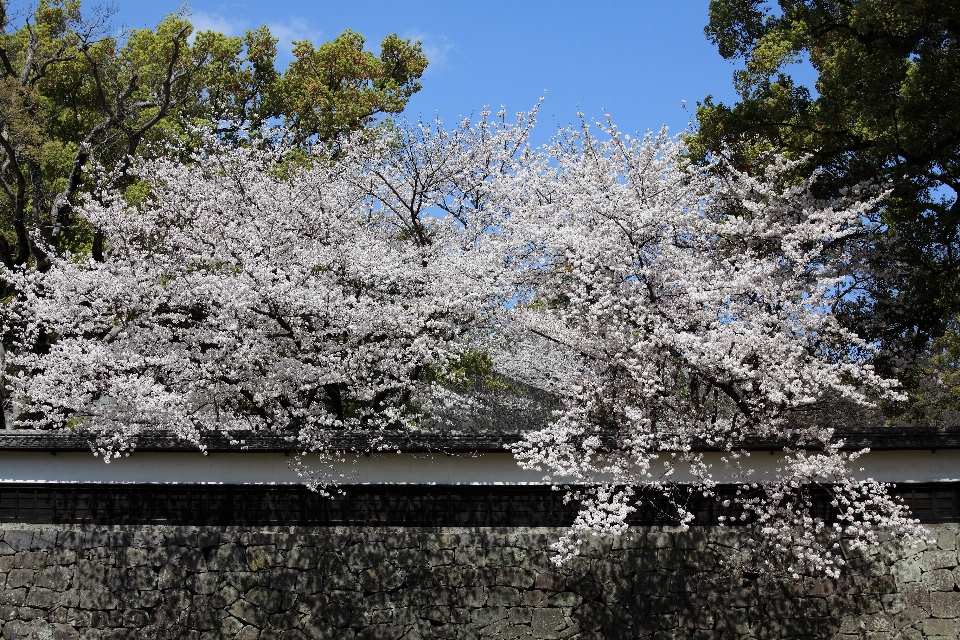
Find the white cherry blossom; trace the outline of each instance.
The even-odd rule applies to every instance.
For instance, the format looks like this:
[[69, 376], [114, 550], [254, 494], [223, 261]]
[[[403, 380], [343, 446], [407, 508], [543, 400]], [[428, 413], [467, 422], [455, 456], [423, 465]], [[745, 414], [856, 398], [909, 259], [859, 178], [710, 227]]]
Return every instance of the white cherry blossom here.
[[[230, 148], [209, 140], [188, 163], [158, 158], [137, 168], [151, 193], [134, 205], [106, 186], [81, 212], [108, 240], [105, 262], [69, 255], [57, 258], [48, 272], [0, 270], [17, 295], [4, 305], [4, 330], [16, 347], [7, 354], [7, 387], [21, 424], [46, 429], [86, 429], [105, 459], [128, 452], [139, 433], [165, 429], [197, 444], [206, 431], [274, 430], [288, 434], [300, 450], [336, 461], [330, 436], [347, 430], [414, 432], [457, 411], [476, 411], [469, 396], [439, 376], [465, 354], [487, 349], [502, 374], [550, 391], [563, 406], [547, 427], [527, 433], [515, 451], [521, 464], [580, 489], [569, 494], [582, 502], [580, 517], [556, 548], [560, 562], [575, 552], [583, 535], [623, 532], [642, 495], [666, 495], [683, 524], [694, 519], [683, 503], [690, 489], [712, 495], [716, 480], [699, 450], [720, 449], [744, 483], [729, 505], [730, 515], [754, 526], [758, 548], [774, 549], [791, 572], [809, 568], [835, 575], [843, 558], [834, 548], [843, 536], [872, 545], [882, 529], [904, 537], [923, 533], [879, 483], [853, 481], [852, 455], [833, 441], [832, 426], [896, 392], [896, 384], [873, 373], [870, 347], [841, 326], [832, 312], [837, 287], [847, 275], [849, 237], [859, 235], [873, 202], [866, 192], [828, 203], [811, 197], [809, 183], [791, 184], [782, 159], [758, 175], [688, 164], [681, 143], [662, 134], [630, 139], [608, 123], [566, 131], [541, 150], [525, 146], [533, 115], [509, 123], [486, 115], [447, 132], [437, 122], [359, 134], [297, 170], [283, 163], [284, 148]], [[744, 448], [756, 437], [780, 442], [786, 449], [778, 474], [766, 478], [750, 472]], [[810, 514], [810, 491], [831, 491], [842, 516], [834, 526]], [[694, 485], [678, 485], [672, 478], [681, 467], [694, 475]], [[326, 479], [303, 467], [314, 485]]]

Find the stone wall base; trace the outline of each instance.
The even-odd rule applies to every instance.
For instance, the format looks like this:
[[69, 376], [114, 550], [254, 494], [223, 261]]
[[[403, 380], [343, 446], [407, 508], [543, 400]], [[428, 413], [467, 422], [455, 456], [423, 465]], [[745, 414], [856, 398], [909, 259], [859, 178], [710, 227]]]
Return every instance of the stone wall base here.
[[750, 576], [723, 575], [717, 562], [738, 537], [738, 530], [696, 526], [685, 532], [669, 527], [634, 527], [628, 536], [596, 544], [561, 570], [551, 564], [549, 546], [563, 533], [563, 528], [255, 527], [90, 526], [5, 524], [0, 529], [0, 633], [4, 639], [173, 638], [249, 640], [475, 638], [609, 639], [614, 638], [839, 638], [957, 638], [960, 627], [960, 577], [956, 524], [928, 525], [937, 543], [907, 550], [887, 544], [851, 559], [848, 571], [838, 580], [806, 578], [793, 582], [765, 582]]

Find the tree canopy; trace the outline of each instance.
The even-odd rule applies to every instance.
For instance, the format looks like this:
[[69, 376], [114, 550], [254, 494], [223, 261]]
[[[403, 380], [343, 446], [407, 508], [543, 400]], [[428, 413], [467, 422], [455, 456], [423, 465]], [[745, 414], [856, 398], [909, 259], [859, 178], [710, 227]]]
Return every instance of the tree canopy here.
[[[735, 466], [749, 438], [773, 438], [788, 447], [773, 476], [739, 470], [748, 484], [730, 513], [755, 525], [761, 549], [794, 551], [786, 566], [835, 573], [843, 561], [835, 546], [844, 535], [863, 545], [876, 540], [877, 525], [904, 536], [918, 531], [879, 483], [855, 481], [851, 455], [834, 442], [831, 427], [869, 411], [878, 399], [896, 396], [895, 384], [874, 372], [866, 345], [829, 313], [849, 262], [844, 238], [861, 233], [873, 199], [855, 190], [843, 199], [818, 199], [807, 182], [793, 183], [794, 162], [777, 160], [758, 175], [683, 162], [686, 147], [662, 135], [630, 140], [612, 128], [563, 132], [551, 147], [534, 150], [525, 145], [532, 119], [512, 123], [484, 118], [449, 131], [422, 123], [354, 134], [308, 163], [278, 176], [282, 147], [239, 147], [210, 135], [189, 164], [165, 157], [138, 162], [133, 173], [150, 185], [148, 196], [132, 203], [115, 188], [80, 212], [107, 236], [103, 261], [52, 256], [48, 271], [0, 268], [0, 276], [15, 293], [3, 329], [12, 340], [8, 384], [18, 425], [85, 431], [106, 459], [131, 451], [139, 434], [163, 428], [199, 444], [203, 433], [275, 430], [289, 436], [306, 462], [315, 453], [326, 465], [336, 454], [327, 443], [332, 432], [413, 432], [472, 409], [473, 397], [453, 380], [464, 359], [483, 352], [496, 373], [544, 388], [563, 405], [550, 426], [528, 433], [515, 451], [524, 465], [584, 487], [582, 517], [557, 548], [559, 560], [575, 552], [583, 533], [622, 531], [645, 490], [668, 496], [683, 523], [691, 518], [673, 474], [684, 469], [698, 491], [712, 491], [712, 473], [696, 449], [704, 445], [729, 451]], [[824, 484], [843, 508], [835, 526], [809, 513], [809, 491]]]
[[[821, 172], [814, 190], [823, 197], [837, 197], [865, 180], [890, 191], [870, 214], [882, 234], [856, 239], [869, 250], [861, 253], [862, 268], [851, 278], [841, 311], [847, 325], [886, 348], [877, 364], [910, 379], [912, 366], [943, 346], [932, 342], [955, 328], [960, 305], [960, 107], [960, 5], [951, 0], [781, 0], [776, 3], [757, 0], [711, 0], [707, 34], [725, 58], [744, 62], [733, 78], [741, 99], [733, 106], [715, 103], [708, 96], [697, 110], [698, 130], [690, 138], [692, 155], [701, 158], [731, 147], [738, 168], [749, 170], [763, 163], [764, 154], [773, 149], [807, 160], [798, 167], [798, 177], [815, 169]], [[790, 74], [790, 64], [807, 61], [818, 72], [814, 90], [795, 83]]]
[[17, 20], [6, 1], [0, 2], [0, 239], [0, 261], [9, 267], [30, 263], [44, 270], [49, 264], [49, 253], [68, 248], [102, 257], [102, 235], [73, 212], [79, 194], [93, 187], [85, 172], [92, 161], [123, 173], [130, 164], [123, 159], [166, 152], [163, 143], [176, 142], [177, 149], [188, 149], [194, 126], [214, 121], [222, 123], [221, 135], [241, 139], [238, 131], [280, 121], [304, 144], [329, 139], [371, 124], [377, 114], [401, 113], [411, 95], [422, 88], [418, 81], [428, 63], [418, 44], [390, 35], [383, 40], [379, 58], [364, 49], [364, 38], [350, 30], [317, 48], [308, 41], [295, 42], [294, 61], [282, 74], [275, 66], [277, 41], [265, 26], [235, 38], [211, 31], [194, 33], [187, 14], [170, 14], [154, 29], [135, 29], [118, 39], [109, 29], [109, 12], [82, 13], [80, 0], [42, 0], [33, 12]]
[[[933, 193], [936, 185], [953, 185], [950, 161], [921, 164], [898, 120], [889, 132], [884, 109], [835, 113], [826, 107], [845, 80], [825, 84], [816, 99], [778, 70], [806, 49], [823, 69], [849, 48], [839, 36], [814, 47], [832, 21], [791, 44], [800, 3], [778, 17], [756, 3], [713, 4], [715, 37], [725, 54], [748, 56], [740, 106], [701, 105], [701, 129], [684, 143], [661, 134], [631, 140], [608, 121], [560, 131], [552, 144], [534, 150], [526, 142], [536, 114], [462, 121], [454, 130], [423, 123], [364, 129], [376, 114], [402, 110], [426, 64], [417, 45], [388, 36], [379, 59], [363, 51], [361, 37], [351, 31], [318, 48], [301, 41], [285, 74], [274, 70], [275, 41], [263, 27], [239, 39], [201, 32], [191, 44], [187, 19], [170, 15], [156, 30], [131, 32], [123, 42], [100, 34], [106, 16], [82, 17], [78, 2], [44, 3], [19, 29], [5, 33], [0, 61], [7, 66], [1, 179], [8, 201], [0, 285], [4, 289], [2, 388], [18, 426], [84, 431], [105, 461], [133, 450], [141, 433], [166, 430], [199, 445], [205, 432], [278, 431], [297, 443], [299, 468], [315, 486], [328, 481], [306, 462], [310, 453], [329, 464], [331, 432], [413, 432], [474, 408], [470, 387], [458, 384], [470, 362], [549, 392], [561, 406], [548, 426], [526, 433], [514, 451], [522, 465], [580, 487], [581, 516], [556, 547], [558, 561], [576, 553], [582, 534], [622, 532], [647, 490], [665, 497], [682, 524], [693, 519], [674, 478], [681, 469], [695, 490], [712, 495], [715, 478], [699, 447], [718, 448], [742, 485], [725, 516], [754, 526], [761, 565], [836, 575], [844, 561], [839, 544], [878, 544], [880, 528], [906, 538], [923, 532], [879, 482], [859, 479], [832, 428], [872, 416], [878, 402], [901, 400], [897, 381], [875, 366], [877, 345], [927, 343], [944, 329], [917, 323], [876, 326], [844, 310], [858, 290], [875, 314], [916, 314], [923, 296], [950, 310], [946, 297], [920, 291], [914, 278], [925, 268], [953, 269], [953, 244], [932, 243], [957, 203]], [[758, 474], [745, 463], [745, 444], [760, 437], [785, 446], [775, 470]], [[811, 490], [829, 491], [839, 514], [833, 523], [811, 513]], [[944, 35], [933, 52], [906, 55], [906, 70], [952, 45]], [[861, 183], [878, 171], [891, 182], [892, 196]], [[244, 132], [274, 122], [285, 124], [292, 136]], [[861, 70], [876, 61], [854, 46]]]

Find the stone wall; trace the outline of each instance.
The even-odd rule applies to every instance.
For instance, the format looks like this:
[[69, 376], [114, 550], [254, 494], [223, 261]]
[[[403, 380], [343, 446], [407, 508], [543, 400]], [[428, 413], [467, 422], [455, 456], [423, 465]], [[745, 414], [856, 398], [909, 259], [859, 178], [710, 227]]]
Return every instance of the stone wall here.
[[736, 530], [701, 527], [682, 532], [668, 527], [635, 527], [629, 536], [595, 547], [560, 571], [550, 564], [548, 546], [563, 530], [556, 528], [449, 528], [357, 527], [271, 528], [135, 526], [122, 527], [6, 524], [0, 532], [0, 630], [3, 638], [136, 638], [337, 639], [492, 638], [845, 638], [957, 638], [960, 619], [960, 581], [956, 525], [930, 525], [937, 544], [906, 551], [882, 546], [869, 555], [851, 558], [851, 571], [838, 581], [808, 578], [786, 585], [717, 574], [717, 560], [736, 539]]

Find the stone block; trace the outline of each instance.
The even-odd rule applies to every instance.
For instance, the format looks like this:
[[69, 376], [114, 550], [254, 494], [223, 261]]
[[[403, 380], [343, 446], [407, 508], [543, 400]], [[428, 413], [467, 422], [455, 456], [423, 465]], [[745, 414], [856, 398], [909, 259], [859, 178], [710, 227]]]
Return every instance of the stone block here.
[[[327, 551], [322, 554], [317, 564], [317, 570], [324, 576], [345, 574], [350, 571], [344, 561], [339, 554]], [[363, 568], [370, 568], [374, 563], [368, 565]]]
[[503, 586], [508, 586], [523, 589], [529, 588], [534, 585], [535, 577], [533, 573], [518, 567], [506, 567], [497, 573], [495, 584]]
[[168, 547], [197, 547], [197, 531], [187, 528], [175, 528], [164, 531], [163, 535], [164, 545]]
[[531, 614], [531, 626], [535, 637], [546, 638], [567, 627], [567, 623], [561, 609], [553, 608], [533, 608]]
[[454, 550], [450, 549], [442, 549], [440, 550], [427, 551], [421, 553], [421, 561], [430, 567], [455, 565], [456, 555]]
[[27, 639], [38, 638], [51, 635], [46, 627], [50, 626], [40, 620], [33, 620], [29, 621], [19, 620], [15, 620], [4, 623], [2, 627], [3, 637], [9, 640], [18, 639]]
[[511, 587], [500, 586], [490, 587], [487, 593], [487, 602], [489, 606], [498, 606], [511, 607], [520, 605], [520, 595], [518, 590]]
[[534, 588], [546, 591], [563, 591], [565, 587], [565, 580], [564, 576], [558, 573], [547, 571], [535, 573]]
[[47, 567], [51, 558], [50, 552], [44, 551], [21, 551], [14, 554], [14, 566], [18, 568], [26, 568], [39, 570]]
[[403, 634], [404, 628], [399, 625], [370, 625], [355, 635], [356, 640], [399, 640]]
[[928, 527], [935, 538], [937, 548], [943, 550], [957, 550], [957, 537], [958, 531], [956, 525], [942, 525], [938, 528]]
[[[731, 608], [724, 610], [719, 610], [714, 613], [716, 630], [727, 633], [744, 635], [749, 633], [749, 627], [747, 609], [742, 609]], [[788, 619], [792, 621], [797, 619]]]
[[0, 592], [0, 605], [11, 605], [17, 607], [22, 606], [25, 601], [27, 593], [27, 588], [19, 588], [15, 589], [7, 588]]
[[223, 585], [217, 592], [210, 597], [210, 605], [216, 608], [225, 608], [238, 599], [239, 593], [236, 589], [228, 585]]
[[930, 604], [931, 608], [930, 612], [933, 617], [940, 618], [949, 618], [951, 619], [960, 618], [960, 592], [954, 591], [949, 592], [936, 592], [930, 594]]
[[123, 568], [108, 567], [106, 573], [104, 584], [113, 591], [120, 592], [124, 591], [128, 587], [127, 582], [127, 570]]
[[184, 583], [187, 589], [194, 593], [199, 594], [208, 595], [212, 594], [216, 591], [219, 579], [218, 573], [208, 572], [192, 574], [186, 578]]
[[257, 587], [245, 593], [244, 599], [258, 607], [269, 614], [277, 613], [280, 609], [283, 598], [283, 594], [276, 590], [263, 587]]
[[235, 602], [228, 610], [230, 614], [239, 620], [258, 627], [263, 626], [267, 618], [267, 614], [260, 608], [246, 600], [240, 599]]
[[155, 590], [148, 590], [144, 591], [139, 591], [138, 598], [136, 605], [141, 608], [149, 609], [157, 605], [162, 599], [162, 592]]
[[[315, 616], [307, 616], [301, 623], [301, 637], [304, 635], [312, 640], [353, 640], [354, 636], [353, 630], [338, 627], [331, 624], [325, 620]], [[281, 639], [296, 637], [292, 632], [288, 631], [281, 634]]]
[[33, 585], [34, 581], [35, 571], [32, 569], [11, 569], [7, 575], [6, 588], [13, 589], [20, 587], [28, 587]]
[[804, 580], [804, 591], [806, 596], [815, 597], [824, 597], [832, 595], [837, 592], [836, 584], [833, 579], [808, 579]]
[[25, 530], [9, 529], [4, 532], [3, 538], [3, 542], [15, 551], [26, 551], [31, 549], [34, 535], [34, 531], [30, 530]]
[[900, 613], [904, 611], [909, 607], [905, 597], [901, 594], [887, 594], [881, 596], [881, 603], [885, 612], [892, 615]]
[[[511, 625], [530, 625], [532, 621], [532, 613], [530, 608], [521, 606], [510, 608], [509, 607], [507, 619]], [[453, 621], [458, 623], [462, 621], [454, 617]], [[469, 616], [465, 616], [464, 621], [468, 620]]]
[[52, 640], [79, 640], [79, 633], [74, 627], [68, 624], [59, 623], [52, 625]]
[[320, 557], [321, 551], [315, 548], [310, 547], [308, 548], [297, 548], [290, 550], [286, 555], [284, 565], [289, 568], [300, 569], [310, 569], [316, 566]]
[[460, 546], [460, 536], [452, 534], [447, 534], [440, 533], [436, 534], [429, 534], [424, 536], [422, 542], [422, 548], [427, 550], [450, 549], [454, 549]]
[[126, 610], [123, 614], [123, 623], [125, 627], [138, 628], [146, 626], [149, 621], [149, 615], [145, 610], [132, 609], [130, 610]]
[[497, 550], [497, 555], [504, 566], [520, 566], [524, 564], [527, 554], [527, 550], [516, 547], [503, 547]]
[[285, 612], [274, 614], [269, 617], [269, 626], [274, 629], [281, 630], [293, 629], [299, 621], [300, 615], [294, 610], [290, 610]]
[[578, 594], [571, 592], [561, 592], [549, 597], [548, 604], [551, 607], [569, 608], [579, 606], [584, 601], [583, 597]]
[[57, 545], [58, 532], [54, 530], [38, 530], [40, 531], [35, 531], [31, 542], [31, 548], [38, 550], [47, 550], [55, 548]]
[[954, 575], [953, 571], [946, 569], [938, 569], [936, 570], [924, 572], [922, 576], [921, 583], [927, 588], [932, 591], [952, 591], [954, 587]]
[[249, 590], [258, 585], [258, 578], [257, 574], [250, 572], [231, 572], [221, 574], [221, 579], [222, 583], [229, 585], [237, 589], [239, 592], [244, 593]]
[[589, 631], [605, 630], [611, 628], [615, 619], [609, 608], [603, 604], [598, 602], [586, 602], [576, 609], [571, 617], [574, 622], [582, 629]]
[[70, 568], [59, 566], [52, 566], [38, 572], [34, 579], [34, 585], [51, 589], [60, 592], [70, 589], [73, 573]]
[[256, 627], [252, 625], [248, 625], [241, 630], [234, 638], [234, 640], [257, 640], [260, 636], [260, 630]]
[[909, 607], [916, 607], [929, 612], [930, 592], [925, 586], [920, 583], [911, 583], [903, 585], [899, 591], [906, 599]]
[[243, 549], [234, 543], [228, 543], [219, 547], [216, 552], [207, 562], [207, 568], [211, 571], [244, 572], [248, 570], [247, 559]]
[[868, 592], [874, 594], [885, 594], [894, 593], [897, 589], [895, 580], [892, 575], [880, 575], [870, 579], [867, 583], [866, 587]]
[[25, 606], [46, 609], [52, 608], [59, 599], [59, 593], [50, 589], [36, 586], [30, 589], [25, 602]]
[[77, 565], [75, 576], [78, 583], [86, 588], [90, 585], [101, 585], [105, 582], [106, 576], [106, 568], [102, 563], [81, 559], [79, 559]]
[[236, 617], [227, 617], [222, 619], [220, 629], [223, 634], [228, 637], [235, 636], [245, 625], [239, 620]]
[[183, 550], [177, 562], [178, 566], [188, 572], [203, 572], [208, 570], [206, 558], [202, 551], [198, 549], [191, 548]]
[[[269, 572], [269, 578], [265, 585], [284, 592], [295, 592], [296, 584], [301, 572], [293, 569], [280, 568], [276, 568]], [[260, 584], [265, 584], [262, 580]]]
[[477, 608], [485, 605], [487, 593], [485, 587], [461, 587], [456, 590], [456, 601], [459, 606], [469, 608]]
[[958, 630], [956, 621], [952, 619], [945, 619], [930, 618], [923, 620], [922, 625], [923, 634], [928, 637], [933, 636], [939, 636], [953, 638], [957, 637]]
[[898, 561], [893, 564], [890, 571], [895, 580], [898, 585], [905, 583], [921, 581], [921, 569], [920, 564], [916, 558], [907, 558]]
[[[346, 564], [352, 572], [358, 572], [362, 570], [368, 569], [381, 563], [386, 559], [387, 553], [385, 548], [382, 543], [371, 543], [367, 544], [357, 544], [351, 545], [344, 549], [342, 556], [342, 562]], [[321, 561], [326, 558], [331, 554], [327, 554]]]
[[509, 610], [505, 607], [495, 606], [488, 606], [483, 608], [473, 610], [471, 613], [471, 621], [479, 627], [486, 627], [498, 621], [507, 619]]
[[943, 568], [951, 569], [957, 566], [957, 551], [933, 550], [926, 550], [921, 557], [921, 566], [924, 571], [930, 571]]
[[45, 556], [46, 560], [45, 564], [47, 568], [54, 567], [69, 567], [76, 564], [77, 560], [77, 552], [73, 550], [59, 548], [45, 552]]
[[195, 604], [191, 607], [187, 621], [189, 628], [196, 631], [208, 631], [218, 628], [219, 617], [217, 612], [208, 606]]
[[650, 532], [644, 538], [644, 546], [655, 549], [665, 549], [673, 547], [673, 535], [668, 533], [658, 532]]
[[185, 583], [187, 576], [187, 572], [180, 568], [172, 565], [166, 565], [160, 572], [158, 578], [158, 588], [163, 591], [171, 589], [181, 589], [185, 587]]
[[262, 546], [251, 546], [246, 549], [246, 553], [247, 565], [250, 571], [258, 571], [279, 566], [283, 566], [284, 560], [282, 554], [272, 545], [266, 545]]
[[383, 535], [381, 541], [386, 549], [400, 549], [419, 548], [420, 544], [420, 537], [416, 532], [398, 531], [393, 531]]
[[471, 547], [459, 548], [455, 549], [455, 563], [462, 566], [471, 567], [485, 567], [490, 559], [489, 555], [485, 550]]

